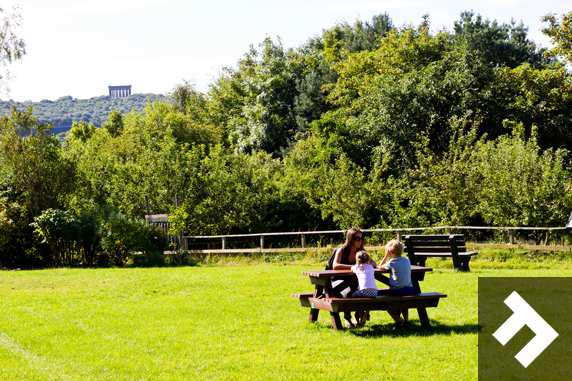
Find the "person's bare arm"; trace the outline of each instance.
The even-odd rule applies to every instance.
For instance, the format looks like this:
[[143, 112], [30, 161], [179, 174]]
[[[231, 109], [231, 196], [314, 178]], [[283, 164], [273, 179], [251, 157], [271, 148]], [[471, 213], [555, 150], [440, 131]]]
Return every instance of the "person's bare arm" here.
[[378, 267], [377, 266], [376, 262], [370, 257], [370, 259], [368, 263], [374, 268]]
[[382, 261], [380, 265], [380, 268], [386, 263], [389, 257], [389, 253], [387, 252], [386, 252]]
[[342, 251], [341, 247], [340, 249], [337, 249], [336, 254], [334, 261], [333, 268], [335, 270], [347, 270], [351, 269], [352, 266], [350, 265], [341, 264]]

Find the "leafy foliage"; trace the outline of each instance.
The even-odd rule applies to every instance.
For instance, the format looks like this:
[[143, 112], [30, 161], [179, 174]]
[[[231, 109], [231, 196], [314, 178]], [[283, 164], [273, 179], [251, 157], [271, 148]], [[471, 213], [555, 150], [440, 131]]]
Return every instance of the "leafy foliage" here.
[[36, 233], [43, 239], [42, 243], [47, 243], [51, 250], [56, 267], [64, 265], [69, 266], [73, 266], [73, 261], [81, 244], [81, 226], [79, 220], [71, 213], [57, 209], [45, 209], [40, 216], [34, 217], [34, 221], [31, 225]]
[[524, 140], [523, 125], [512, 123], [514, 136], [501, 136], [497, 140], [484, 143], [480, 147], [477, 158], [479, 163], [478, 168], [484, 180], [481, 187], [479, 211], [487, 223], [499, 226], [562, 226], [572, 208], [571, 190], [572, 186], [572, 179], [569, 171], [565, 169], [565, 151], [551, 149], [541, 152], [536, 142], [534, 130], [530, 140]]
[[13, 107], [10, 114], [0, 118], [0, 159], [2, 163], [2, 169], [12, 185], [10, 192], [12, 197], [17, 200], [34, 216], [39, 215], [44, 209], [63, 207], [69, 202], [68, 198], [75, 187], [75, 166], [73, 162], [65, 157], [62, 153], [58, 139], [51, 133], [51, 126], [40, 122], [33, 116], [30, 108], [22, 112]]
[[543, 33], [551, 38], [551, 42], [556, 46], [549, 52], [547, 52], [549, 56], [563, 56], [568, 62], [572, 62], [572, 12], [570, 12], [562, 15], [561, 20], [557, 20], [557, 15], [553, 13], [549, 13], [542, 18], [542, 22], [547, 22], [549, 25], [542, 29]]
[[104, 219], [99, 228], [98, 234], [101, 238], [101, 247], [109, 256], [115, 266], [123, 267], [129, 258], [131, 258], [135, 252], [141, 252], [148, 254], [157, 251], [163, 251], [167, 248], [165, 239], [158, 239], [162, 234], [142, 220], [131, 219], [124, 214], [112, 212]]
[[496, 20], [491, 21], [482, 19], [481, 15], [475, 16], [473, 11], [468, 12], [466, 11], [461, 13], [461, 20], [454, 23], [455, 38], [466, 45], [467, 50], [476, 52], [482, 56], [484, 62], [506, 66], [513, 68], [522, 64], [527, 63], [533, 66], [540, 66], [549, 63], [544, 57], [543, 53], [544, 49], [541, 50], [537, 48], [535, 43], [527, 39], [528, 28], [523, 25], [522, 21], [517, 25], [513, 19], [509, 25], [504, 23], [499, 25]]
[[262, 150], [276, 157], [283, 157], [288, 153], [295, 141], [307, 136], [311, 122], [320, 118], [323, 113], [331, 109], [326, 100], [331, 87], [337, 80], [337, 72], [333, 64], [344, 60], [349, 54], [366, 50], [376, 49], [380, 44], [380, 39], [394, 27], [387, 13], [373, 17], [372, 23], [357, 21], [354, 26], [342, 23], [329, 30], [324, 30], [321, 36], [310, 39], [297, 50], [284, 48], [280, 39], [276, 43], [268, 37], [260, 44], [257, 50], [253, 45], [243, 59], [238, 61], [236, 69], [226, 68], [212, 86], [209, 96], [212, 103], [209, 108], [216, 115], [210, 119], [223, 126], [231, 146], [238, 152], [250, 152]]

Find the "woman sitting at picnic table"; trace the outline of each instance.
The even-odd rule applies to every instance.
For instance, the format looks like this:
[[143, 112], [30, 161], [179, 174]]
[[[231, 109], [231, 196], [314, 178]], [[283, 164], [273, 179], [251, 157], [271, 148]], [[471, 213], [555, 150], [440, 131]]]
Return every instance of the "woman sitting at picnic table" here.
[[[351, 270], [352, 266], [356, 264], [356, 253], [365, 249], [363, 246], [364, 240], [363, 233], [358, 228], [354, 227], [346, 233], [346, 241], [340, 249], [337, 249], [334, 260], [333, 267], [334, 270]], [[332, 277], [332, 288], [337, 297], [348, 298], [358, 289], [358, 283], [353, 279]], [[344, 312], [345, 328], [351, 328], [358, 325], [358, 313], [356, 312], [354, 320], [352, 323], [352, 312]], [[370, 258], [369, 264], [375, 268], [378, 264]]]

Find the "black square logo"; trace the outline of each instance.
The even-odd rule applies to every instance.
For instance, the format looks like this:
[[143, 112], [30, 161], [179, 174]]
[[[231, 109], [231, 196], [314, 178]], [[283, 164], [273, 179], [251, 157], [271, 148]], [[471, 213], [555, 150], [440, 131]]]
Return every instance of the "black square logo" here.
[[479, 320], [478, 353], [479, 359], [478, 380], [561, 380], [572, 379], [572, 278], [548, 278], [526, 277], [511, 278], [481, 277], [478, 282], [478, 302]]

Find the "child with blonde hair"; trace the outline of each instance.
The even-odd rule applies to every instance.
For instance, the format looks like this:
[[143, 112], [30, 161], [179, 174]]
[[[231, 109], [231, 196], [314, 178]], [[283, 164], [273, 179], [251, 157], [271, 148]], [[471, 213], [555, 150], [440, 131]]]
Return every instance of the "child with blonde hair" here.
[[[409, 259], [402, 256], [404, 245], [398, 240], [393, 239], [385, 247], [385, 255], [380, 265], [380, 269], [390, 270], [390, 283], [389, 296], [403, 296], [412, 295], [414, 290], [411, 280], [411, 267]], [[388, 312], [395, 321], [394, 329], [401, 328], [410, 328], [410, 323], [408, 317], [408, 309], [400, 310], [388, 310]], [[403, 314], [403, 322], [400, 315]], [[391, 259], [387, 262], [388, 257]]]
[[[375, 281], [374, 270], [372, 263], [375, 264], [367, 252], [363, 250], [356, 253], [356, 264], [351, 267], [352, 272], [356, 274], [359, 284], [359, 289], [352, 294], [352, 298], [375, 298], [378, 294], [378, 289]], [[363, 326], [368, 319], [369, 321], [369, 311], [360, 312], [359, 326]]]

